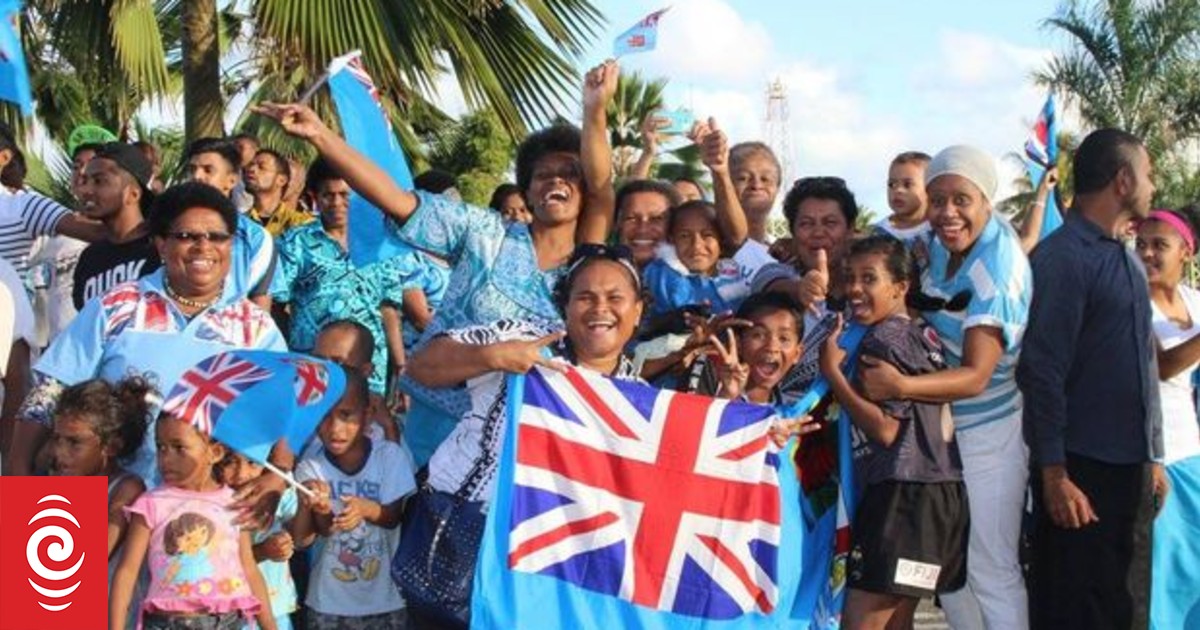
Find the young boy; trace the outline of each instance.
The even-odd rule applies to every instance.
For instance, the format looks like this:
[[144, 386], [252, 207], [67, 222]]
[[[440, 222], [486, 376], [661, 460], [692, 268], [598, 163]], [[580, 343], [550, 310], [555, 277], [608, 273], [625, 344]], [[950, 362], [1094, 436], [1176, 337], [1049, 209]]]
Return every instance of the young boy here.
[[304, 548], [320, 538], [306, 596], [307, 628], [320, 630], [350, 627], [404, 628], [406, 624], [405, 604], [389, 575], [388, 566], [398, 544], [403, 498], [416, 490], [411, 460], [395, 442], [369, 440], [364, 431], [369, 394], [366, 380], [358, 373], [347, 370], [347, 391], [317, 428], [322, 445], [317, 453], [302, 460], [296, 470], [296, 478], [317, 494], [316, 499], [301, 495], [301, 509], [293, 522], [293, 536], [297, 545]]
[[785, 376], [799, 359], [803, 351], [803, 314], [798, 304], [790, 297], [781, 293], [770, 292], [753, 295], [742, 304], [734, 317], [748, 324], [738, 334], [727, 328], [724, 339], [712, 338], [717, 357], [707, 357], [711, 366], [699, 389], [701, 393], [763, 404], [780, 405], [795, 399], [805, 393], [784, 391], [781, 384]]
[[[298, 510], [296, 491], [289, 486], [282, 495], [272, 519], [267, 528], [252, 532], [253, 553], [266, 586], [270, 600], [271, 610], [279, 630], [291, 630], [292, 626], [289, 615], [297, 610], [297, 590], [288, 564], [293, 552], [293, 538], [286, 528]], [[264, 467], [231, 450], [217, 468], [223, 483], [237, 490], [264, 473]]]
[[[317, 357], [333, 361], [369, 379], [374, 371], [375, 339], [370, 330], [359, 322], [347, 319], [332, 321], [323, 326], [317, 334], [311, 354]], [[399, 428], [388, 410], [381, 394], [371, 391], [368, 410], [366, 434], [373, 439], [385, 439], [395, 442], [400, 442]], [[306, 450], [305, 455], [311, 454]]]
[[888, 201], [892, 214], [876, 224], [877, 230], [891, 235], [905, 243], [910, 249], [916, 239], [929, 232], [930, 228], [926, 218], [927, 200], [925, 189], [925, 170], [931, 159], [928, 154], [917, 151], [909, 151], [898, 154], [892, 161], [889, 168], [887, 181]]

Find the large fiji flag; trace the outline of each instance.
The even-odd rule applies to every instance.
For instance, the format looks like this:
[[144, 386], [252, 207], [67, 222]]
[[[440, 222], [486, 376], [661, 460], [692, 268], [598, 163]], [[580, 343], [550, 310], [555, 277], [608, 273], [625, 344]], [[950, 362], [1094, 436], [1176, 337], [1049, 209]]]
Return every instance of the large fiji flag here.
[[538, 628], [745, 628], [786, 627], [799, 577], [800, 512], [795, 474], [767, 433], [776, 413], [766, 407], [650, 388], [571, 368], [562, 373], [539, 368], [510, 382], [508, 427], [495, 500], [489, 513], [472, 596], [471, 628], [515, 628], [535, 620]]
[[0, 0], [0, 99], [16, 103], [19, 107], [22, 115], [29, 116], [33, 110], [31, 88], [23, 51], [15, 26], [22, 4], [17, 0]]
[[[1048, 169], [1056, 164], [1058, 157], [1057, 134], [1058, 128], [1055, 101], [1052, 93], [1049, 94], [1025, 145], [1025, 160], [1030, 179], [1036, 189]], [[1040, 241], [1062, 225], [1063, 218], [1057, 203], [1055, 191], [1051, 191], [1045, 203], [1044, 216], [1038, 241]]]
[[314, 433], [321, 420], [342, 395], [345, 387], [345, 376], [342, 368], [333, 363], [301, 354], [255, 350], [233, 350], [208, 357], [187, 370], [169, 392], [163, 406], [163, 411], [191, 424], [204, 433], [259, 462], [265, 462], [273, 446], [284, 439], [294, 453], [298, 453]]
[[646, 52], [655, 49], [657, 42], [657, 33], [658, 23], [661, 17], [669, 8], [669, 7], [651, 13], [633, 26], [618, 36], [614, 41], [613, 56], [618, 57], [631, 53]]
[[[328, 68], [330, 89], [339, 117], [345, 141], [389, 174], [400, 187], [410, 191], [413, 187], [413, 177], [405, 156], [382, 106], [378, 90], [363, 64], [361, 51], [355, 51], [332, 60]], [[357, 194], [350, 198], [348, 248], [353, 264], [360, 267], [391, 258], [407, 250], [403, 244], [387, 236], [383, 213]]]

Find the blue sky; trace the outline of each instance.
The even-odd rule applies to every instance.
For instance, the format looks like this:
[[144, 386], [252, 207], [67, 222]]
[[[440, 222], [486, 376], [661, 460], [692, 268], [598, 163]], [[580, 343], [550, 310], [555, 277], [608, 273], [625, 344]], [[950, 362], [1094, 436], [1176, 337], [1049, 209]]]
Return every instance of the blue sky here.
[[[667, 106], [689, 106], [697, 116], [714, 116], [733, 140], [764, 139], [765, 87], [775, 77], [784, 81], [789, 95], [790, 179], [805, 175], [840, 175], [847, 179], [861, 202], [880, 214], [885, 211], [884, 181], [889, 158], [902, 150], [919, 149], [931, 153], [953, 143], [974, 144], [999, 157], [1022, 146], [1030, 125], [1046, 95], [1034, 85], [1029, 75], [1067, 42], [1040, 25], [1058, 6], [1052, 1], [925, 0], [903, 3], [880, 0], [843, 0], [837, 3], [806, 0], [677, 0], [661, 20], [657, 50], [622, 58], [622, 71], [669, 77]], [[608, 19], [608, 27], [580, 62], [581, 67], [595, 65], [610, 54], [613, 37], [670, 0], [595, 0]], [[1002, 181], [1011, 179], [1019, 170], [1000, 159]], [[1063, 127], [1073, 127], [1068, 113]]]

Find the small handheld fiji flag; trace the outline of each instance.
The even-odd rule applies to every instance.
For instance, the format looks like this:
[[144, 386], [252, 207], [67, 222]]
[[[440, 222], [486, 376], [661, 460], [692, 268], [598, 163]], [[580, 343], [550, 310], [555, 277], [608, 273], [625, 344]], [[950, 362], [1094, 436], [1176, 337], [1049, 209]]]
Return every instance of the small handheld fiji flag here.
[[187, 370], [166, 397], [162, 412], [173, 415], [255, 461], [265, 464], [273, 446], [282, 439], [297, 454], [313, 434], [324, 416], [340, 398], [345, 388], [344, 369], [331, 362], [300, 354], [253, 350], [234, 350], [209, 357]]
[[[1058, 155], [1057, 136], [1058, 127], [1055, 102], [1053, 94], [1049, 94], [1025, 144], [1025, 158], [1027, 170], [1035, 188], [1039, 185], [1047, 170], [1057, 164]], [[1052, 190], [1045, 201], [1044, 216], [1038, 240], [1040, 241], [1062, 225], [1063, 218], [1057, 206], [1056, 196]]]
[[656, 46], [658, 22], [660, 18], [670, 7], [666, 7], [650, 14], [615, 39], [613, 53], [615, 58], [631, 53], [652, 51]]

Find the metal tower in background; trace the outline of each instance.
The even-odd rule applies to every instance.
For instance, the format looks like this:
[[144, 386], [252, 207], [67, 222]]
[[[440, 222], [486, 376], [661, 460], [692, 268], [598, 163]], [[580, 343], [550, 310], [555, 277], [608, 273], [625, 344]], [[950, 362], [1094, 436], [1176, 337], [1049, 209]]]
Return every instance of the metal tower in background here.
[[788, 96], [786, 86], [779, 77], [768, 83], [766, 90], [766, 115], [764, 121], [764, 134], [765, 140], [780, 161], [782, 168], [780, 187], [780, 198], [790, 187], [793, 179]]

